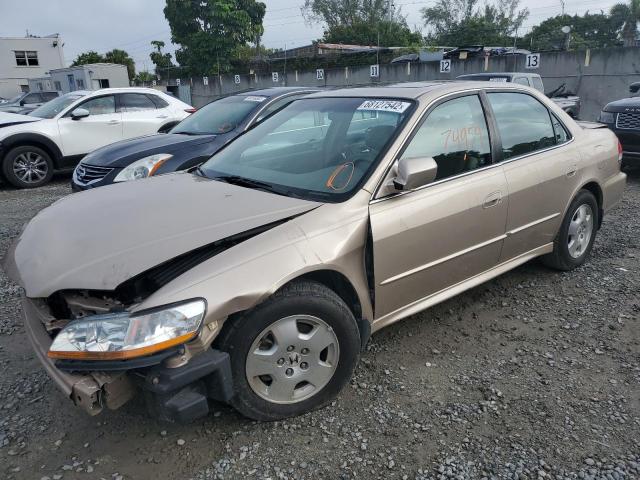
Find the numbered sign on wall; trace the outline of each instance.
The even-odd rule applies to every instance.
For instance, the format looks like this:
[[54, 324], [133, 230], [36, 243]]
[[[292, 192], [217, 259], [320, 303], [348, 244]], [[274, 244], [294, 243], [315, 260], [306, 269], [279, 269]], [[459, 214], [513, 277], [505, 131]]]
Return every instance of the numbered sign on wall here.
[[440, 73], [450, 73], [451, 71], [451, 60], [449, 59], [444, 59], [440, 61]]
[[375, 65], [371, 65], [370, 68], [370, 77], [373, 78], [378, 78], [379, 76], [379, 65], [377, 64]]
[[240, 75], [236, 75], [238, 74], [234, 75], [234, 82], [236, 85], [240, 84]]
[[176, 80], [176, 85], [179, 86], [180, 86], [181, 82], [179, 78], [177, 79]]
[[316, 72], [316, 76], [317, 80], [324, 80], [324, 69], [317, 69]]
[[274, 83], [278, 83], [279, 79], [279, 75], [278, 72], [272, 72], [272, 80]]
[[540, 64], [540, 54], [538, 53], [531, 53], [533, 54], [528, 54], [526, 55], [525, 64], [525, 68], [530, 69], [535, 69], [539, 68]]
[[203, 83], [206, 87], [209, 83], [207, 75], [202, 77]]

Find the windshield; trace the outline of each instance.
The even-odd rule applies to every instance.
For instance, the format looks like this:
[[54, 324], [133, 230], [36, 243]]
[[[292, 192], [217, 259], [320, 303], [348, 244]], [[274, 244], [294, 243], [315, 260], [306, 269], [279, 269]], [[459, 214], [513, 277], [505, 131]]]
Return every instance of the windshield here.
[[385, 150], [390, 140], [401, 127], [412, 110], [412, 102], [405, 100], [353, 98], [318, 98], [297, 100], [265, 120], [220, 151], [201, 167], [200, 172], [208, 177], [253, 188], [259, 188], [290, 196], [327, 201], [342, 201], [364, 180]]
[[268, 99], [267, 97], [250, 95], [237, 95], [223, 98], [208, 104], [185, 119], [173, 128], [170, 133], [181, 133], [195, 135], [222, 134], [230, 132], [240, 124], [253, 112]]
[[54, 117], [61, 112], [71, 104], [86, 95], [75, 93], [69, 93], [56, 98], [50, 101], [45, 103], [31, 112], [29, 115], [41, 118], [49, 119]]
[[25, 96], [24, 92], [23, 94], [18, 95], [9, 99], [2, 103], [17, 103], [19, 102], [21, 98]]

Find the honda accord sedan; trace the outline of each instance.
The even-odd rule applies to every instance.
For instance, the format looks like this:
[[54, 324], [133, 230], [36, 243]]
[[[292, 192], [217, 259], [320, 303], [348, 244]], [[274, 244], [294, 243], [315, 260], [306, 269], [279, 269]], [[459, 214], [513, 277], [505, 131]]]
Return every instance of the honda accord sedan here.
[[[228, 402], [244, 415], [258, 420], [275, 420], [299, 414], [329, 403], [347, 384], [370, 334], [538, 257], [554, 270], [572, 270], [587, 261], [604, 215], [621, 199], [627, 176], [620, 172], [619, 145], [614, 133], [598, 124], [578, 124], [540, 92], [519, 85], [476, 82], [415, 83], [406, 87], [360, 88], [318, 93], [295, 101], [237, 138], [192, 173], [176, 173], [108, 186], [66, 197], [38, 214], [25, 228], [4, 259], [8, 275], [24, 288], [25, 328], [41, 363], [67, 397], [90, 414], [119, 407], [139, 392], [145, 393], [151, 413], [165, 420], [188, 421], [208, 413], [208, 398]], [[40, 249], [42, 238], [48, 239], [46, 252]]]

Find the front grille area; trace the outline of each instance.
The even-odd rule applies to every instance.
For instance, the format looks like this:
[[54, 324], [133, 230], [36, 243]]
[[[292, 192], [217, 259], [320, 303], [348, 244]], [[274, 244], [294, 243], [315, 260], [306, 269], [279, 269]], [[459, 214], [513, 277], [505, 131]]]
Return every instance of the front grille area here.
[[95, 166], [81, 163], [77, 167], [75, 172], [76, 180], [81, 183], [86, 184], [103, 179], [107, 175], [113, 170], [113, 168], [107, 167]]
[[618, 113], [617, 116], [616, 126], [621, 129], [640, 130], [640, 113]]

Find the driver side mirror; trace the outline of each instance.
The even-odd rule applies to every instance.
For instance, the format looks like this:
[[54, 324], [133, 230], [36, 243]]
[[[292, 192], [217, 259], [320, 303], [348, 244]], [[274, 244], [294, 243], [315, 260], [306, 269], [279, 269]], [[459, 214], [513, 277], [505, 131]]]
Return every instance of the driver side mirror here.
[[74, 120], [80, 120], [80, 119], [88, 117], [91, 113], [89, 111], [83, 108], [77, 108], [71, 112], [71, 118]]
[[435, 160], [431, 157], [412, 157], [408, 158], [402, 158], [398, 161], [397, 170], [397, 175], [393, 181], [395, 189], [401, 191], [408, 191], [429, 184], [435, 180], [438, 166]]

